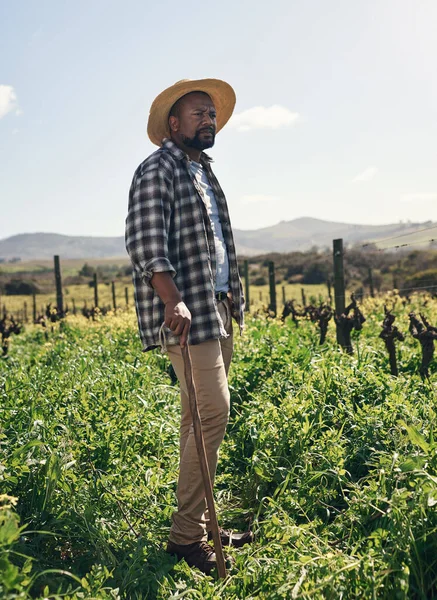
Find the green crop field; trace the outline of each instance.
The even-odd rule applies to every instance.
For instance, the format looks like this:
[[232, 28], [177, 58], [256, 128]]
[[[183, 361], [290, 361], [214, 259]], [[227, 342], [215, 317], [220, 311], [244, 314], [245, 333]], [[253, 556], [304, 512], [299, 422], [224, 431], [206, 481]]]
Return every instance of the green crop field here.
[[[11, 340], [8, 356], [0, 361], [0, 598], [7, 600], [27, 598], [106, 599], [321, 599], [427, 599], [437, 597], [437, 521], [436, 362], [431, 363], [431, 381], [422, 381], [417, 373], [420, 363], [420, 344], [408, 334], [408, 311], [420, 310], [437, 326], [437, 300], [413, 296], [411, 305], [395, 304], [396, 324], [407, 336], [398, 344], [400, 377], [389, 376], [388, 356], [379, 335], [383, 314], [383, 299], [366, 300], [361, 307], [367, 320], [362, 331], [353, 333], [355, 353], [351, 357], [337, 348], [332, 320], [325, 345], [319, 347], [317, 325], [304, 319], [296, 329], [291, 320], [267, 319], [264, 314], [248, 316], [244, 337], [238, 335], [230, 374], [231, 418], [221, 452], [215, 491], [220, 523], [234, 528], [252, 527], [257, 537], [255, 545], [229, 551], [237, 560], [226, 581], [214, 580], [165, 554], [164, 549], [175, 504], [178, 458], [179, 396], [168, 374], [169, 360], [158, 352], [141, 353], [133, 307], [91, 322], [71, 316], [46, 333], [33, 324]], [[393, 306], [395, 296], [386, 299]]]

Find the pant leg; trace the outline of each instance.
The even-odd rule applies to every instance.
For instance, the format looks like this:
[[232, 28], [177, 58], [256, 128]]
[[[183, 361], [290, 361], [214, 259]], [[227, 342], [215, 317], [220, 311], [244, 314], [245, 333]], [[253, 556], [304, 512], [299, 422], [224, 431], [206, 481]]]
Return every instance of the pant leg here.
[[[230, 366], [233, 352], [233, 329], [232, 322], [230, 301], [227, 299], [218, 303], [218, 309], [224, 323], [226, 332], [230, 334], [228, 338], [219, 339], [225, 368], [226, 376], [228, 376]], [[191, 423], [191, 414], [188, 396], [184, 387], [181, 386], [181, 413], [180, 436], [180, 460], [182, 456], [188, 436]], [[182, 364], [181, 369], [181, 373], [183, 373], [183, 363], [181, 355], [180, 360]], [[179, 382], [180, 378], [175, 369]]]
[[[203, 482], [195, 442], [184, 372], [184, 367], [180, 346], [168, 346], [168, 353], [180, 383], [182, 408], [181, 415], [181, 438], [180, 442], [181, 454], [177, 495], [178, 499], [178, 510], [173, 514], [170, 540], [178, 544], [187, 544], [206, 538], [206, 502]], [[228, 338], [224, 340], [212, 340], [190, 347], [193, 370], [193, 376], [201, 419], [207, 458], [211, 477], [214, 482], [219, 447], [224, 435], [229, 414], [229, 392], [227, 382], [227, 375], [232, 354], [232, 341]], [[224, 307], [225, 302], [219, 304], [219, 310], [228, 332], [233, 325], [227, 321], [227, 314], [230, 322], [230, 307]], [[222, 352], [222, 341], [228, 342]]]
[[[224, 323], [226, 332], [230, 334], [228, 338], [221, 338], [220, 341], [221, 349], [225, 367], [226, 375], [228, 377], [233, 351], [233, 331], [231, 311], [230, 301], [227, 299], [219, 303], [218, 307]], [[205, 522], [207, 531], [210, 531], [209, 512], [207, 506], [203, 518]]]

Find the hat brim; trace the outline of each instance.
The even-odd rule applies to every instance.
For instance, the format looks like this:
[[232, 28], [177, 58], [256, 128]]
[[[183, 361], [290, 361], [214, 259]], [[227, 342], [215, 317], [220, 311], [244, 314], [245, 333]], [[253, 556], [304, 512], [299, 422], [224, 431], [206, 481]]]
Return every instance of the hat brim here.
[[192, 92], [203, 92], [209, 95], [214, 104], [217, 115], [217, 125], [216, 132], [219, 132], [229, 120], [233, 112], [236, 101], [236, 96], [232, 87], [227, 83], [221, 80], [215, 79], [203, 79], [199, 80], [185, 80], [178, 82], [165, 90], [158, 95], [153, 102], [150, 110], [147, 128], [148, 135], [153, 144], [161, 146], [163, 138], [170, 138], [170, 131], [168, 121], [169, 113], [175, 102], [185, 95]]

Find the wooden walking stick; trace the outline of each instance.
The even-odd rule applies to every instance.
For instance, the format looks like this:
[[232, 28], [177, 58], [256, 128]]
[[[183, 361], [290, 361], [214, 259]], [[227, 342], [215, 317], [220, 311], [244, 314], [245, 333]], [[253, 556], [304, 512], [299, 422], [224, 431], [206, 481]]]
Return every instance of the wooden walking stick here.
[[217, 564], [217, 569], [219, 578], [226, 578], [226, 569], [215, 506], [211, 479], [206, 454], [202, 429], [193, 379], [191, 359], [188, 346], [187, 344], [181, 348], [184, 364], [184, 373], [188, 392], [194, 432], [195, 441], [203, 480], [209, 515]]

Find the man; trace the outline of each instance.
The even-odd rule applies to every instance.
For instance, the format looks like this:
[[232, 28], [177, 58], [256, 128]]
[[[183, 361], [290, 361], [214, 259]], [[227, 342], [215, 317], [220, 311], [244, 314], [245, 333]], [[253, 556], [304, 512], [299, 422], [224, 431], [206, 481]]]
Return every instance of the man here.
[[[194, 81], [183, 80], [163, 91], [152, 103], [148, 124], [149, 139], [160, 148], [140, 165], [134, 175], [129, 196], [129, 206], [126, 221], [126, 247], [132, 261], [136, 308], [140, 334], [144, 352], [160, 345], [168, 354], [179, 381], [181, 390], [180, 469], [177, 492], [178, 508], [173, 515], [167, 551], [208, 573], [217, 565], [212, 547], [207, 543], [209, 522], [204, 490], [193, 432], [181, 347], [189, 344], [198, 401], [210, 474], [214, 479], [219, 447], [227, 426], [230, 399], [227, 378], [233, 350], [232, 317], [238, 324], [241, 336], [244, 325], [244, 298], [226, 200], [222, 190], [210, 166], [211, 159], [202, 151], [213, 146], [216, 134], [231, 117], [235, 104], [235, 93], [230, 85], [214, 78]], [[252, 541], [251, 531], [236, 535], [221, 529], [222, 543], [239, 546]]]

